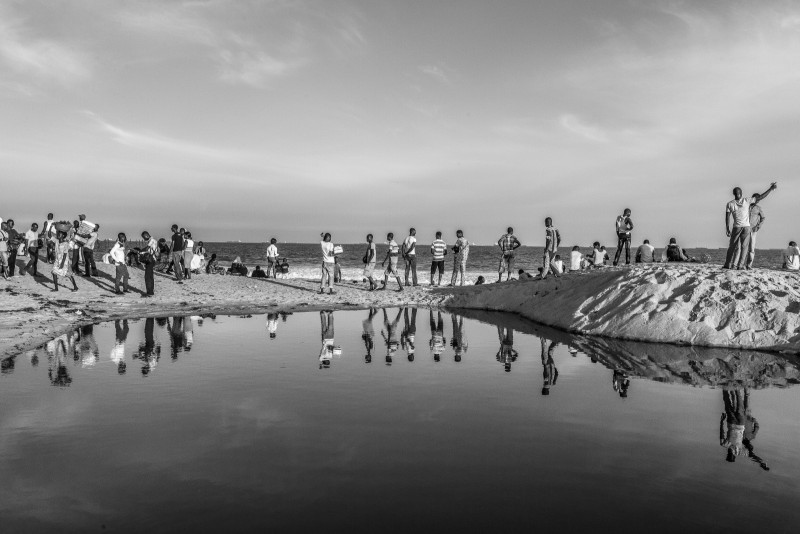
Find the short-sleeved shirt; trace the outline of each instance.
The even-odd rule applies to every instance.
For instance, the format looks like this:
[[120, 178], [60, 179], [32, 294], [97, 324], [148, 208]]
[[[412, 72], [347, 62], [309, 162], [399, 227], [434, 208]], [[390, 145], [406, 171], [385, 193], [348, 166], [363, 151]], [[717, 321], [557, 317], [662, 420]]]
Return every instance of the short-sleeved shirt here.
[[29, 248], [37, 248], [38, 242], [39, 237], [37, 233], [32, 230], [28, 230], [25, 234], [25, 240]]
[[432, 244], [433, 261], [443, 261], [447, 247], [446, 242], [440, 239], [436, 239]]
[[761, 208], [758, 204], [751, 204], [749, 211], [749, 222], [752, 227], [756, 227], [764, 221], [764, 215]]
[[500, 244], [502, 252], [509, 252], [514, 250], [514, 245], [519, 243], [516, 237], [512, 234], [504, 234], [500, 239]]
[[649, 244], [641, 244], [637, 251], [637, 256], [640, 256], [641, 262], [646, 263], [652, 263], [654, 260], [654, 252], [655, 248]]
[[800, 249], [796, 246], [789, 246], [784, 252], [784, 257], [786, 264], [787, 269], [792, 270], [800, 270]]
[[172, 241], [172, 252], [179, 252], [183, 251], [184, 247], [184, 239], [182, 235], [176, 232], [173, 235], [171, 239]]
[[367, 256], [368, 260], [367, 264], [373, 264], [375, 263], [377, 259], [376, 246], [374, 242], [372, 242], [368, 244]]
[[407, 255], [416, 255], [416, 247], [412, 250], [410, 250], [412, 245], [416, 244], [417, 240], [416, 237], [409, 235], [405, 240], [403, 245]]
[[399, 253], [400, 249], [399, 245], [393, 240], [391, 240], [388, 244], [389, 249], [389, 253], [390, 253], [392, 257], [396, 257]]
[[461, 237], [456, 240], [455, 244], [458, 248], [458, 252], [456, 254], [455, 261], [463, 261], [468, 256], [469, 250], [469, 243], [467, 239], [463, 237]]
[[750, 206], [752, 203], [752, 198], [743, 198], [737, 202], [735, 199], [728, 202], [726, 209], [726, 213], [732, 213], [734, 218], [734, 228], [746, 227], [750, 227]]
[[320, 241], [321, 245], [322, 257], [324, 263], [334, 263], [335, 259], [334, 258], [334, 246], [332, 242]]
[[84, 247], [84, 248], [88, 249], [93, 250], [97, 241], [98, 237], [98, 232], [94, 231], [89, 234], [89, 238], [86, 243]]
[[557, 251], [558, 243], [560, 236], [559, 231], [554, 227], [546, 227], [546, 239], [545, 250], [551, 252]]
[[581, 263], [583, 256], [581, 252], [577, 251], [571, 251], [570, 268], [572, 270], [581, 270]]
[[273, 244], [270, 244], [267, 249], [267, 257], [270, 258], [274, 258], [278, 257], [278, 251], [277, 247]]

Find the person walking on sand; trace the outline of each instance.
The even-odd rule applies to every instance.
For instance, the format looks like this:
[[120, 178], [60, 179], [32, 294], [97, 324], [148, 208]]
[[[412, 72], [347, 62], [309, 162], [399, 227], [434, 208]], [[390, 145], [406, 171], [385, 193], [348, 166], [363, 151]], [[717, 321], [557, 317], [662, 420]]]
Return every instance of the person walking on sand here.
[[87, 241], [83, 248], [84, 266], [84, 276], [86, 277], [97, 276], [97, 269], [94, 257], [94, 250], [98, 237], [99, 225], [94, 225], [94, 229], [90, 233]]
[[334, 294], [333, 286], [334, 282], [334, 268], [335, 264], [334, 253], [334, 246], [331, 240], [331, 233], [324, 233], [320, 235], [324, 239], [320, 242], [322, 255], [321, 277], [319, 293], [323, 295], [325, 285], [327, 282], [329, 294]]
[[[430, 251], [433, 257], [431, 267], [430, 286], [440, 286], [444, 270], [445, 256], [447, 253], [447, 244], [441, 239], [442, 235], [442, 231], [438, 231], [434, 234], [436, 238], [430, 247]], [[437, 270], [438, 270], [438, 283], [434, 282]]]
[[145, 248], [142, 254], [144, 266], [145, 266], [145, 281], [146, 293], [142, 296], [145, 298], [154, 296], [154, 269], [157, 262], [158, 254], [158, 242], [153, 238], [151, 236], [148, 231], [143, 231], [141, 235], [142, 239], [146, 242]]
[[46, 245], [46, 259], [47, 263], [52, 264], [55, 260], [55, 230], [54, 226], [55, 222], [53, 213], [48, 213], [47, 218], [44, 222], [42, 228], [42, 233], [41, 237]]
[[795, 241], [790, 241], [788, 247], [783, 253], [783, 264], [782, 266], [784, 269], [796, 271], [800, 270], [800, 249]]
[[409, 236], [403, 241], [402, 251], [405, 262], [405, 285], [409, 286], [409, 274], [411, 274], [411, 279], [415, 287], [419, 285], [417, 275], [416, 236], [416, 228], [409, 228]]
[[[128, 281], [129, 283], [129, 275], [126, 263], [126, 259], [125, 244], [127, 240], [125, 233], [119, 233], [117, 241], [110, 252], [110, 256], [115, 266], [115, 294], [129, 293]], [[121, 283], [124, 291], [119, 290]]]
[[384, 279], [382, 285], [381, 290], [385, 290], [388, 282], [388, 278], [390, 274], [396, 277], [398, 285], [398, 292], [403, 291], [403, 286], [397, 269], [398, 259], [400, 251], [400, 248], [393, 238], [394, 237], [393, 233], [387, 233], [388, 248], [386, 256], [382, 263], [382, 267], [386, 265], [387, 259], [390, 263], [386, 268], [384, 274]]
[[649, 239], [644, 239], [643, 244], [638, 247], [635, 258], [635, 263], [654, 263], [654, 254], [655, 248], [650, 244]]
[[23, 270], [30, 272], [34, 277], [38, 276], [38, 261], [39, 243], [40, 241], [38, 231], [38, 223], [33, 223], [30, 230], [26, 232], [24, 243], [24, 251], [30, 258], [28, 262]]
[[624, 247], [626, 258], [626, 265], [630, 265], [630, 255], [631, 231], [634, 227], [631, 217], [631, 210], [626, 208], [623, 213], [623, 214], [617, 217], [615, 225], [618, 239], [617, 249], [613, 263], [614, 266], [618, 265], [619, 260]]
[[[755, 194], [749, 198], [743, 198], [741, 188], [737, 187], [733, 189], [734, 199], [727, 203], [725, 217], [726, 234], [730, 240], [725, 262], [723, 269], [743, 269], [751, 229], [750, 218], [750, 205], [767, 197], [771, 192], [777, 188], [777, 183], [773, 182], [763, 194]], [[738, 256], [739, 260], [737, 266], [733, 263]], [[733, 228], [730, 227], [733, 222]]]
[[54, 286], [53, 291], [58, 291], [58, 278], [69, 278], [73, 286], [72, 292], [78, 290], [72, 270], [72, 264], [69, 259], [69, 250], [74, 247], [73, 241], [67, 239], [67, 231], [57, 231], [56, 237], [57, 241], [55, 251], [56, 257], [52, 269], [51, 275]]
[[457, 239], [453, 247], [454, 255], [453, 271], [450, 286], [455, 286], [460, 274], [460, 285], [463, 286], [466, 269], [466, 265], [469, 252], [469, 241], [465, 238], [462, 230], [457, 230], [456, 234]]
[[175, 276], [177, 282], [182, 284], [183, 274], [183, 269], [181, 265], [181, 260], [183, 255], [184, 245], [184, 238], [177, 225], [173, 224], [171, 228], [173, 234], [171, 238], [170, 251], [172, 266]]
[[541, 278], [545, 279], [550, 271], [552, 270], [555, 277], [560, 277], [560, 271], [554, 262], [561, 240], [559, 231], [553, 226], [551, 217], [545, 218], [546, 236], [546, 240], [543, 257], [542, 273]]
[[374, 279], [374, 271], [377, 258], [376, 255], [376, 246], [373, 240], [373, 235], [369, 233], [366, 237], [367, 245], [367, 249], [363, 258], [364, 268], [363, 275], [368, 281], [370, 285], [369, 291], [374, 291], [378, 286]]
[[270, 244], [267, 248], [266, 255], [267, 253], [267, 264], [266, 277], [268, 278], [271, 272], [274, 279], [277, 279], [278, 263], [278, 259], [279, 255], [278, 250], [276, 244], [278, 240], [274, 237], [270, 239]]
[[499, 265], [499, 275], [498, 282], [502, 282], [502, 275], [505, 271], [507, 274], [507, 280], [511, 279], [512, 272], [514, 265], [515, 250], [521, 246], [521, 244], [513, 234], [513, 228], [509, 226], [505, 235], [501, 236], [497, 243], [500, 249], [502, 254]]

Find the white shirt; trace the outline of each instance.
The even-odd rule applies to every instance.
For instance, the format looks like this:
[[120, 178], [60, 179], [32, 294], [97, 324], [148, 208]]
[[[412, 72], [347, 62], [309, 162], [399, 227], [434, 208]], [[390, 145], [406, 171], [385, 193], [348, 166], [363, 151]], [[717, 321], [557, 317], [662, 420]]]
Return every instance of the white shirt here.
[[800, 248], [795, 246], [793, 247], [788, 247], [784, 252], [784, 259], [786, 263], [786, 268], [790, 270], [800, 270]]
[[415, 244], [417, 241], [416, 237], [412, 236], [409, 235], [405, 240], [403, 244], [407, 255], [416, 255], [416, 246], [413, 251], [412, 249], [409, 253], [409, 250], [413, 244]]
[[92, 231], [89, 235], [90, 236], [87, 242], [84, 247], [84, 248], [92, 250], [94, 249], [96, 242], [98, 238], [98, 235], [96, 231]]
[[328, 263], [334, 263], [334, 246], [332, 242], [321, 241], [321, 247], [323, 259], [323, 262]]
[[186, 251], [193, 252], [194, 246], [194, 241], [191, 239], [185, 238], [184, 241], [184, 250]]
[[637, 255], [640, 255], [641, 261], [644, 263], [652, 263], [654, 260], [654, 253], [655, 247], [649, 244], [643, 244], [639, 246], [637, 251]]
[[557, 260], [553, 262], [558, 274], [562, 274], [564, 271], [564, 264], [562, 260]]
[[732, 213], [734, 217], [734, 228], [746, 227], [750, 227], [749, 212], [752, 199], [743, 197], [740, 201], [732, 200], [728, 202], [726, 210], [728, 213]]
[[607, 254], [606, 252], [598, 249], [594, 249], [593, 264], [593, 265], [597, 266], [598, 265], [603, 265], [605, 258]]
[[582, 253], [578, 251], [572, 251], [571, 254], [570, 266], [570, 270], [581, 270], [581, 263], [583, 259]]
[[110, 255], [111, 257], [116, 263], [124, 265], [126, 260], [125, 256], [125, 252], [124, 245], [118, 242], [117, 241], [112, 249], [111, 248]]
[[25, 234], [25, 239], [28, 244], [28, 247], [33, 248], [37, 248], [38, 234], [32, 230], [28, 230]]
[[278, 250], [276, 246], [274, 244], [270, 244], [267, 249], [267, 257], [272, 258], [277, 258], [279, 254], [278, 255]]

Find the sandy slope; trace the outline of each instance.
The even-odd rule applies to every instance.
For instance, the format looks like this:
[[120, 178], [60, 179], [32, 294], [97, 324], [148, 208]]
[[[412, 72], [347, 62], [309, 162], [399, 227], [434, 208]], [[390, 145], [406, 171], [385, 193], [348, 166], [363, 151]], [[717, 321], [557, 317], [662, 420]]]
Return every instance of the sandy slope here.
[[797, 274], [773, 270], [725, 271], [716, 266], [700, 265], [656, 265], [613, 269], [547, 279], [486, 285], [455, 290], [445, 303], [448, 307], [511, 311], [540, 323], [569, 331], [624, 339], [723, 347], [754, 348], [800, 352], [800, 278]]

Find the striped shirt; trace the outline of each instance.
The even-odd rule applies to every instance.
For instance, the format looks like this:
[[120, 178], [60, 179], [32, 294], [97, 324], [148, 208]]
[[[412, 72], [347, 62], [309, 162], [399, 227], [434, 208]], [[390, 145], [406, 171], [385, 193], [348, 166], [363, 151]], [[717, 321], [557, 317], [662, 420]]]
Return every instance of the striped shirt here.
[[443, 261], [446, 251], [447, 246], [445, 242], [440, 239], [436, 239], [431, 246], [431, 251], [433, 255], [433, 261]]
[[391, 240], [388, 244], [390, 256], [397, 256], [399, 253], [400, 249], [398, 244], [393, 240]]
[[560, 240], [560, 235], [558, 230], [554, 227], [546, 227], [546, 239], [545, 250], [551, 252], [557, 251], [558, 244]]
[[500, 238], [500, 245], [503, 252], [510, 251], [514, 250], [514, 244], [520, 244], [516, 237], [512, 234], [506, 234]]

